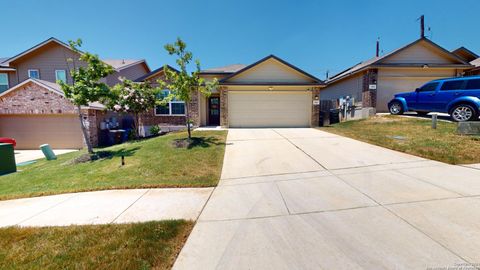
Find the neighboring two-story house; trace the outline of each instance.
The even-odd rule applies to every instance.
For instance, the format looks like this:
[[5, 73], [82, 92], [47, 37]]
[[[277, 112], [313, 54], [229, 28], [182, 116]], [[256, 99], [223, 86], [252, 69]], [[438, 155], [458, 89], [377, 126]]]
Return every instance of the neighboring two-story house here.
[[[74, 51], [66, 44], [53, 37], [12, 57], [0, 59], [0, 137], [11, 137], [16, 139], [18, 149], [37, 149], [40, 144], [48, 143], [55, 148], [82, 148], [84, 144], [79, 121], [77, 110], [65, 97], [56, 81], [60, 80], [73, 83], [69, 71], [85, 64], [78, 60], [80, 55]], [[105, 83], [112, 86], [119, 82], [119, 77], [124, 77], [132, 80], [151, 72], [145, 60], [110, 59], [103, 61], [115, 68], [115, 73], [110, 75], [103, 79]], [[96, 103], [82, 108], [84, 122], [88, 128], [90, 140], [94, 145], [98, 145], [98, 135], [100, 123], [106, 118], [119, 116], [111, 112], [106, 111], [104, 105]]]

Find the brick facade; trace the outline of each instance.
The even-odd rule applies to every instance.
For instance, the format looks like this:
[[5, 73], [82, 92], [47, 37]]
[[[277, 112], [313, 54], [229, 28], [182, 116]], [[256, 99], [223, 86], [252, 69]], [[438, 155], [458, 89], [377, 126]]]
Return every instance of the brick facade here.
[[377, 94], [377, 90], [375, 89], [369, 89], [369, 85], [377, 85], [378, 77], [378, 69], [371, 69], [367, 70], [363, 77], [362, 98], [362, 106], [365, 107], [371, 107], [376, 108]]
[[8, 93], [0, 98], [0, 114], [77, 114], [77, 110], [74, 105], [59, 93], [53, 92], [33, 82], [29, 82], [13, 91]]
[[311, 122], [311, 127], [318, 127], [319, 125], [320, 108], [320, 104], [314, 104], [314, 102], [313, 101], [318, 100], [319, 102], [320, 98], [320, 88], [316, 87], [312, 89], [312, 105]]
[[[72, 115], [77, 115], [78, 111], [75, 105], [74, 105], [60, 93], [57, 93], [31, 81], [0, 97], [0, 115], [57, 115], [61, 114]], [[83, 120], [87, 130], [90, 140], [94, 146], [98, 146], [98, 128], [100, 121], [103, 121], [103, 118], [99, 118], [99, 115], [107, 114], [106, 112], [90, 109], [81, 109]]]
[[220, 126], [224, 127], [228, 127], [229, 126], [228, 115], [228, 91], [226, 87], [219, 87], [220, 97]]

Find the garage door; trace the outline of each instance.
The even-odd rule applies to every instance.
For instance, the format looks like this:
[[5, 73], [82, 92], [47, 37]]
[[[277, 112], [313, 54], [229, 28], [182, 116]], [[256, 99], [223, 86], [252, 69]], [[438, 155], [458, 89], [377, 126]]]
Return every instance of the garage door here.
[[230, 127], [310, 127], [312, 94], [308, 92], [242, 92], [228, 92], [228, 114]]
[[83, 147], [83, 138], [78, 117], [74, 115], [27, 116], [23, 115], [17, 115], [13, 116], [0, 116], [0, 137], [13, 137], [17, 142], [17, 149], [38, 149], [39, 145], [49, 143], [53, 148], [74, 149], [79, 149]]

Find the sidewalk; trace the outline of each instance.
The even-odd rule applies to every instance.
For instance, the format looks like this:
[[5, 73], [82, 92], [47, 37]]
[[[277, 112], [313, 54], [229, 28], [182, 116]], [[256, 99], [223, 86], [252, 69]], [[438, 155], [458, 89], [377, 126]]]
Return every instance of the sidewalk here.
[[166, 188], [164, 189], [145, 189], [113, 190], [65, 194], [5, 201], [0, 201], [0, 227], [17, 225], [22, 226], [63, 226], [72, 225], [141, 222], [157, 220], [178, 219], [196, 220], [211, 193], [214, 188]]

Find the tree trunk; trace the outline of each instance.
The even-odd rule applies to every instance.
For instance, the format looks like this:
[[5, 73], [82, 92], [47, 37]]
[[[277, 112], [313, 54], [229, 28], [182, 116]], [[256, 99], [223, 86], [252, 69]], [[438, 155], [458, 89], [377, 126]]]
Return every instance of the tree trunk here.
[[190, 119], [188, 105], [189, 104], [185, 103], [186, 115], [186, 120], [188, 135], [188, 139], [189, 141], [191, 140], [191, 136]]
[[84, 123], [83, 118], [81, 111], [81, 106], [77, 106], [79, 118], [83, 135], [87, 148], [89, 154], [93, 154], [93, 148], [90, 140]]
[[136, 113], [134, 115], [135, 120], [134, 121], [135, 137], [138, 140], [140, 136], [139, 135], [139, 115], [140, 114]]

